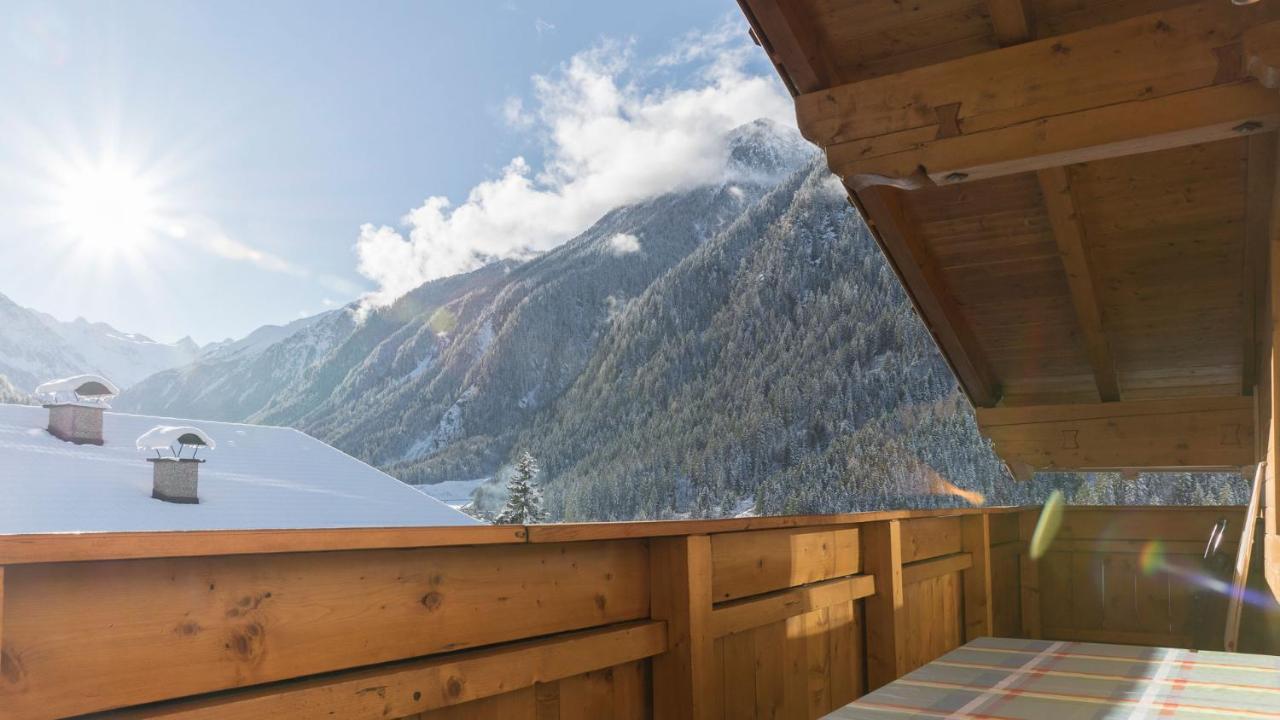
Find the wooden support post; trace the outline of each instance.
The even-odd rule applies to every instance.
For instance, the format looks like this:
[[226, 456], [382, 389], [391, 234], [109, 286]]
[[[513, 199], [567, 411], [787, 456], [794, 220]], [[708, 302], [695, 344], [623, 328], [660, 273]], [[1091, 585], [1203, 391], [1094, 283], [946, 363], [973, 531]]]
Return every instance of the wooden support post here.
[[966, 643], [979, 637], [992, 635], [994, 630], [990, 548], [990, 537], [989, 516], [985, 513], [962, 517], [962, 548], [973, 557], [971, 566], [963, 572], [963, 601]]
[[868, 691], [874, 690], [896, 679], [906, 672], [906, 657], [905, 646], [907, 630], [904, 608], [905, 600], [902, 572], [902, 549], [900, 520], [889, 520], [862, 525], [861, 531], [864, 572], [874, 575], [876, 593], [865, 600], [867, 673]]
[[4, 627], [5, 571], [5, 566], [0, 565], [0, 673], [3, 673], [4, 667]]
[[1021, 627], [1023, 636], [1034, 639], [1041, 638], [1040, 588], [1038, 561], [1030, 559], [1029, 547], [1040, 513], [1040, 508], [1021, 512], [1019, 518], [1019, 540], [1022, 545], [1020, 556], [1020, 593]]
[[666, 652], [654, 657], [652, 663], [653, 717], [696, 720], [712, 718], [712, 674], [714, 663], [714, 640], [711, 633], [712, 598], [711, 593], [711, 543], [707, 535], [654, 538], [650, 545], [651, 591], [651, 617], [667, 621], [668, 647]]

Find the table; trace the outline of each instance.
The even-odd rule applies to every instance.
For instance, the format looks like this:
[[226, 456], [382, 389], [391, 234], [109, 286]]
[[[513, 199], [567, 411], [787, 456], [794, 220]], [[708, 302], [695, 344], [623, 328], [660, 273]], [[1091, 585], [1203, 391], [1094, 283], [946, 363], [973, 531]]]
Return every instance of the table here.
[[1096, 719], [1125, 718], [1280, 718], [1280, 657], [1231, 653], [1059, 641], [981, 637], [826, 716], [833, 720], [892, 720], [896, 718], [972, 718], [986, 720]]

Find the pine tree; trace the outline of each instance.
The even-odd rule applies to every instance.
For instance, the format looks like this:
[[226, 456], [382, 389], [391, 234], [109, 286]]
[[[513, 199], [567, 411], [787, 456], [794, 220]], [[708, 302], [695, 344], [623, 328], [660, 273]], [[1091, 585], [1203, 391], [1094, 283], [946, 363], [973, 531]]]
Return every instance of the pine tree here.
[[541, 494], [536, 482], [536, 476], [539, 471], [536, 459], [527, 451], [523, 451], [517, 460], [515, 468], [507, 484], [508, 498], [505, 506], [495, 519], [495, 524], [523, 524], [543, 522], [545, 518], [542, 507]]

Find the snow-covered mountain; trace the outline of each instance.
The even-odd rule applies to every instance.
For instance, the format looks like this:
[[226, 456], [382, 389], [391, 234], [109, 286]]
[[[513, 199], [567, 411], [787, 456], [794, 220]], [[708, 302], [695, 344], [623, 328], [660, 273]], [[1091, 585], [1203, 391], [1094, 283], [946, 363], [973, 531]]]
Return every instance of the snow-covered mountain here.
[[78, 373], [92, 372], [104, 375], [121, 387], [127, 387], [154, 373], [191, 362], [200, 354], [200, 348], [188, 337], [174, 343], [158, 342], [139, 334], [122, 332], [105, 323], [88, 321], [81, 317], [67, 323], [35, 310], [20, 306], [0, 293], [0, 372], [19, 390], [28, 392], [45, 380]]

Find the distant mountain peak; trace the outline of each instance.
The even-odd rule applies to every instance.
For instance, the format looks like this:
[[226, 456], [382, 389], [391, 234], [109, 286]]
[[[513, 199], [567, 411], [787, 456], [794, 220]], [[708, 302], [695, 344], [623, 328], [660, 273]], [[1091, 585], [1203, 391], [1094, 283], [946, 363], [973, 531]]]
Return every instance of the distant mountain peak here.
[[730, 178], [766, 184], [776, 182], [807, 165], [819, 154], [817, 148], [805, 140], [796, 129], [765, 118], [759, 118], [735, 128], [727, 135], [728, 165]]

